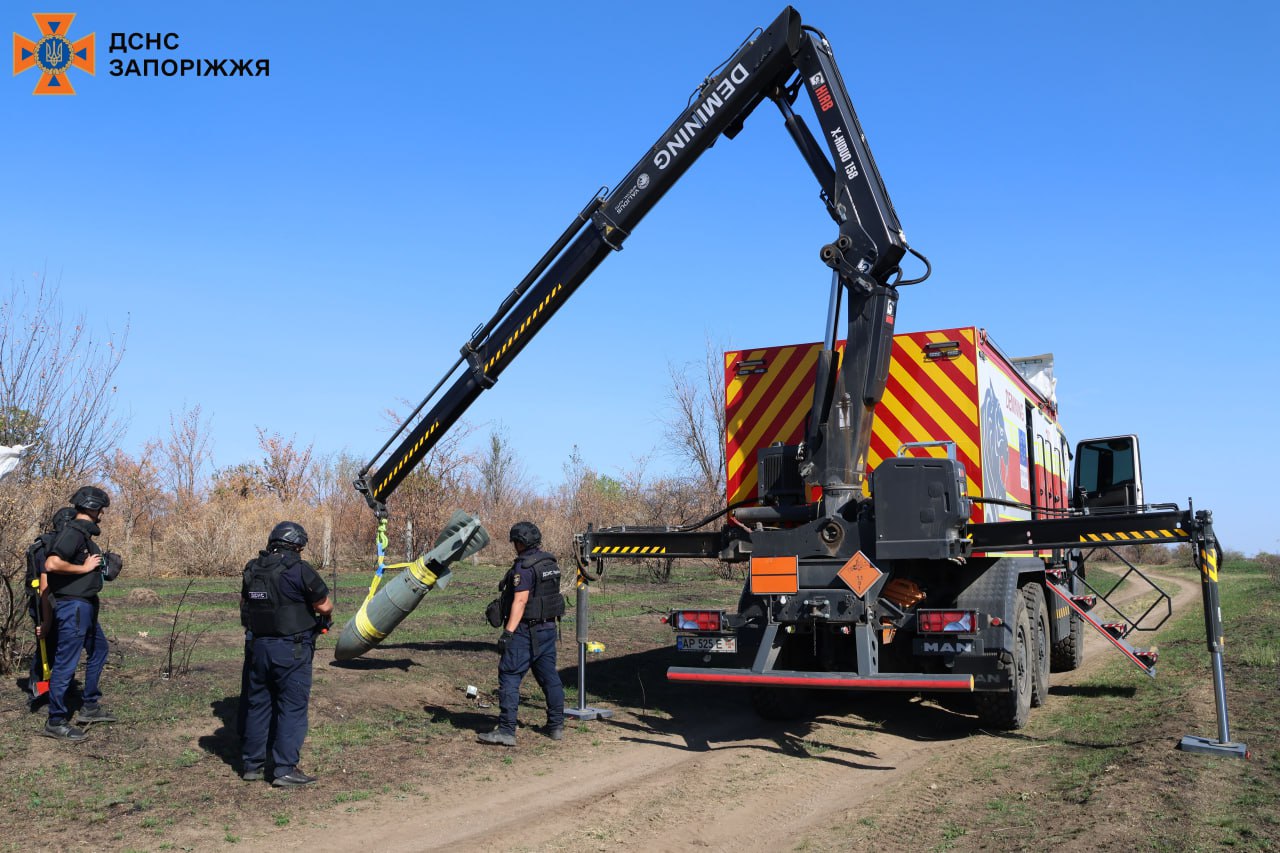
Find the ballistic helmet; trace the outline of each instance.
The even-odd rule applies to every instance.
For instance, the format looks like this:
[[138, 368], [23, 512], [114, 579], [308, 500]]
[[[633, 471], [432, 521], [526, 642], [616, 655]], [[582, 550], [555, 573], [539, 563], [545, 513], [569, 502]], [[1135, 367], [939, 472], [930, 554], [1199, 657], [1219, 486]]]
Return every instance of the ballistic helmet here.
[[75, 518], [76, 514], [76, 510], [72, 507], [64, 507], [55, 512], [50, 521], [51, 529], [52, 532], [60, 532], [67, 523]]
[[285, 521], [276, 525], [271, 532], [268, 541], [268, 548], [275, 546], [283, 547], [292, 550], [299, 551], [307, 544], [308, 536], [302, 525], [291, 521]]
[[71, 497], [70, 502], [75, 509], [80, 510], [96, 511], [108, 507], [110, 503], [109, 497], [105, 491], [95, 486], [83, 486]]
[[534, 523], [527, 521], [521, 521], [512, 526], [508, 539], [522, 548], [539, 546], [542, 542], [542, 536], [540, 530]]

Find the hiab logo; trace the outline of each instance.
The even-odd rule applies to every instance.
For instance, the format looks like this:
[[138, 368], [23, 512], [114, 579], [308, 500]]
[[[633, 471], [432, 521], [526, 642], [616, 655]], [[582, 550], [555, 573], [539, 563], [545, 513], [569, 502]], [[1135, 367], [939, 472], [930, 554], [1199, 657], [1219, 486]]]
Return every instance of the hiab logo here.
[[95, 75], [95, 35], [91, 33], [72, 43], [66, 35], [75, 17], [75, 13], [33, 13], [42, 36], [37, 43], [14, 32], [13, 37], [13, 74], [17, 75], [33, 67], [39, 67], [41, 74], [33, 93], [37, 95], [74, 95], [75, 91], [67, 75], [70, 68], [77, 68]]

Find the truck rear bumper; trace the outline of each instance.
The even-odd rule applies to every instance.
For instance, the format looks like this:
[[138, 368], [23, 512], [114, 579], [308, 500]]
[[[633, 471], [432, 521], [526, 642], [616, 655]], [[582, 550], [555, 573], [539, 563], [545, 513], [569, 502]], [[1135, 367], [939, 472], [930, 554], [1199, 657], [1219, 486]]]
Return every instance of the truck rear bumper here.
[[897, 691], [929, 691], [972, 692], [974, 688], [974, 676], [967, 674], [935, 674], [885, 673], [873, 675], [860, 675], [856, 673], [787, 671], [754, 672], [746, 669], [727, 669], [670, 667], [667, 674], [669, 681], [677, 682], [770, 687], [794, 687], [842, 690]]

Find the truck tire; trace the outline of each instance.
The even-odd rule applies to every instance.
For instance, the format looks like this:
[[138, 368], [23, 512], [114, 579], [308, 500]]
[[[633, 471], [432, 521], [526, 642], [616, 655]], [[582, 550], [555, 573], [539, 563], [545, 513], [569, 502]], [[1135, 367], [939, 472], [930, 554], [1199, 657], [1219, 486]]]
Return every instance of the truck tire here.
[[[1072, 671], [1078, 669], [1084, 662], [1084, 620], [1072, 610], [1070, 616], [1070, 625], [1068, 633], [1051, 646], [1051, 667], [1054, 672]], [[1072, 572], [1070, 590], [1072, 594], [1085, 593], [1088, 589], [1084, 582], [1086, 571], [1085, 561], [1080, 550], [1073, 550], [1067, 553], [1067, 566]]]
[[1014, 595], [1014, 613], [1010, 623], [1014, 634], [1013, 641], [1012, 682], [1010, 687], [1004, 691], [980, 692], [974, 695], [978, 717], [983, 724], [998, 729], [1011, 730], [1021, 728], [1027, 721], [1031, 704], [1035, 638], [1028, 613], [1027, 600], [1022, 594]]
[[1031, 707], [1039, 707], [1047, 701], [1050, 677], [1050, 627], [1044, 587], [1040, 583], [1032, 582], [1023, 587], [1022, 591], [1027, 603], [1028, 613], [1035, 641], [1032, 651], [1032, 684]]
[[1064, 637], [1052, 645], [1050, 658], [1052, 672], [1063, 672], [1076, 670], [1082, 665], [1084, 658], [1084, 624], [1082, 619], [1073, 611], [1070, 618], [1070, 629], [1068, 635]]

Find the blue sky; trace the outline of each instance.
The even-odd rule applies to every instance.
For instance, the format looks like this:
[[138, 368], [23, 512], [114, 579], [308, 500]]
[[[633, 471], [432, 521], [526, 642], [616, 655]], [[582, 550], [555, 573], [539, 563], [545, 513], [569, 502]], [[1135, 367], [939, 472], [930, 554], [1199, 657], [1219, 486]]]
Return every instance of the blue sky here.
[[[486, 318], [599, 186], [618, 182], [673, 120], [704, 76], [782, 8], [776, 1], [516, 4], [169, 2], [102, 1], [52, 6], [5, 4], [1, 28], [37, 37], [31, 11], [77, 11], [70, 37], [97, 32], [97, 76], [73, 72], [76, 97], [34, 97], [35, 71], [0, 79], [0, 273], [28, 284], [46, 269], [71, 310], [83, 308], [97, 329], [131, 329], [118, 389], [131, 449], [166, 430], [170, 413], [198, 403], [212, 419], [216, 463], [226, 466], [255, 456], [257, 427], [368, 457], [387, 437], [383, 409], [426, 394], [472, 329]], [[901, 330], [979, 324], [1011, 355], [1055, 353], [1063, 423], [1071, 440], [1131, 431], [1141, 435], [1147, 498], [1211, 507], [1224, 544], [1248, 552], [1280, 549], [1270, 486], [1277, 478], [1276, 330], [1277, 62], [1280, 8], [1270, 3], [800, 3], [801, 15], [828, 35], [909, 240], [934, 263], [934, 277], [901, 295]], [[647, 454], [665, 470], [659, 416], [667, 402], [667, 365], [699, 361], [708, 340], [725, 349], [820, 339], [829, 278], [816, 253], [836, 232], [772, 105], [764, 105], [738, 136], [711, 149], [467, 414], [481, 435], [501, 423], [533, 478], [554, 485], [574, 445], [597, 470], [616, 474]], [[181, 47], [141, 58], [268, 58], [270, 78], [111, 78], [110, 32], [177, 32]]]

